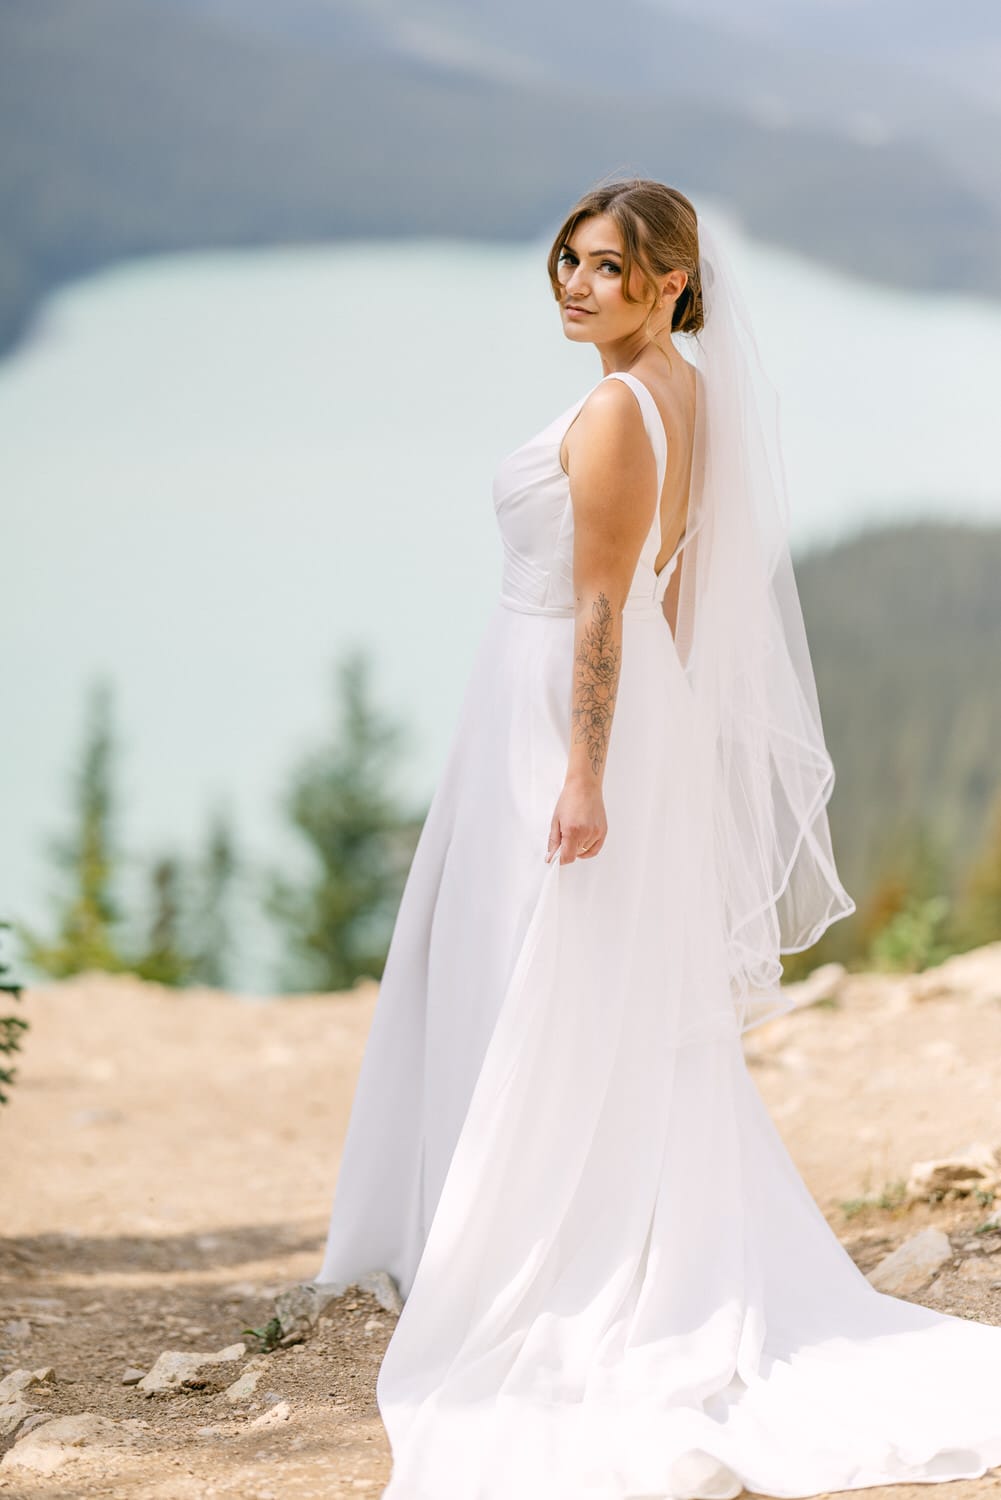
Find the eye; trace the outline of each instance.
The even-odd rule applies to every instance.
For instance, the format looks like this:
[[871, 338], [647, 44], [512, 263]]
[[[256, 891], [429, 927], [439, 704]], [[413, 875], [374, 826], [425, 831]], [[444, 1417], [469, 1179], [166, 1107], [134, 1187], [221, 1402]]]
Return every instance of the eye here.
[[[576, 255], [568, 249], [564, 249], [558, 256], [558, 265], [577, 261]], [[599, 269], [607, 268], [614, 274], [621, 274], [621, 267], [614, 262], [609, 260], [605, 260], [599, 263]]]

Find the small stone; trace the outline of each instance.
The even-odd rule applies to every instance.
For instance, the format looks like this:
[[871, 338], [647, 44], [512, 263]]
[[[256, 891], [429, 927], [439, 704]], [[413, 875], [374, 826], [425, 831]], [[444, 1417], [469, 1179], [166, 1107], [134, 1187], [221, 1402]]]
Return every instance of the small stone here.
[[899, 1297], [907, 1297], [921, 1290], [953, 1255], [950, 1239], [942, 1230], [929, 1228], [914, 1235], [881, 1261], [869, 1275], [868, 1280], [877, 1291]]
[[162, 1352], [147, 1375], [137, 1382], [136, 1388], [149, 1395], [185, 1389], [219, 1390], [231, 1383], [230, 1372], [219, 1368], [234, 1363], [246, 1354], [246, 1345], [240, 1342], [215, 1353], [180, 1351], [175, 1350]]
[[52, 1366], [38, 1368], [33, 1371], [26, 1368], [17, 1368], [0, 1381], [0, 1404], [9, 1401], [26, 1391], [40, 1384], [50, 1382], [55, 1374]]
[[235, 1403], [245, 1400], [254, 1394], [259, 1383], [267, 1367], [265, 1359], [258, 1357], [249, 1362], [237, 1380], [225, 1389], [225, 1395], [228, 1401]]
[[135, 1386], [143, 1379], [146, 1372], [140, 1368], [136, 1367], [127, 1367], [122, 1376], [121, 1380], [121, 1384], [125, 1386]]
[[281, 1400], [252, 1421], [249, 1425], [256, 1429], [267, 1428], [280, 1426], [290, 1419], [291, 1411], [288, 1401]]

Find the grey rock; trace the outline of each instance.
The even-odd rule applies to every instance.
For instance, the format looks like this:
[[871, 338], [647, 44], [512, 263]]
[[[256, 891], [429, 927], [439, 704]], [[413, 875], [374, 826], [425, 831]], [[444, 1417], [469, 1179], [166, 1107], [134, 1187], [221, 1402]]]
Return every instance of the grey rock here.
[[232, 1403], [238, 1403], [247, 1399], [255, 1393], [258, 1385], [267, 1368], [267, 1360], [263, 1357], [259, 1356], [250, 1360], [237, 1380], [225, 1390], [226, 1399]]
[[300, 1342], [312, 1333], [320, 1316], [335, 1301], [343, 1297], [350, 1291], [358, 1290], [370, 1293], [387, 1312], [397, 1316], [402, 1311], [403, 1301], [395, 1280], [387, 1271], [381, 1269], [365, 1273], [351, 1282], [322, 1283], [313, 1281], [297, 1285], [282, 1292], [275, 1300], [275, 1312], [283, 1329], [282, 1345]]
[[240, 1342], [215, 1353], [179, 1351], [163, 1351], [149, 1373], [137, 1382], [136, 1388], [148, 1395], [195, 1389], [215, 1391], [223, 1389], [231, 1383], [232, 1371], [226, 1368], [242, 1358], [246, 1352], [246, 1345]]
[[54, 1370], [52, 1366], [46, 1366], [32, 1371], [23, 1367], [15, 1369], [0, 1381], [0, 1403], [11, 1401], [25, 1392], [41, 1384], [51, 1382], [54, 1377]]
[[0, 1404], [0, 1438], [12, 1438], [22, 1429], [25, 1423], [36, 1411], [23, 1397], [19, 1396]]
[[914, 1235], [881, 1261], [867, 1277], [877, 1291], [906, 1298], [921, 1290], [953, 1256], [951, 1241], [942, 1230], [928, 1228]]

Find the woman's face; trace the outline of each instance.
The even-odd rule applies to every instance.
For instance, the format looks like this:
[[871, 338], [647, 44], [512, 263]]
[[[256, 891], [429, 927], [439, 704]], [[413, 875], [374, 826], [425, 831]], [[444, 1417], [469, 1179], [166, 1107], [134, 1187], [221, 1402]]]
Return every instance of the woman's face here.
[[[607, 215], [598, 215], [579, 222], [560, 250], [557, 273], [561, 289], [561, 315], [566, 336], [572, 339], [609, 345], [632, 336], [645, 325], [651, 309], [650, 295], [638, 269], [634, 264], [628, 290], [630, 296], [646, 300], [629, 302], [624, 297], [622, 242], [616, 222]], [[651, 319], [650, 329], [653, 334], [670, 330], [673, 303], [688, 279], [684, 271], [673, 271], [660, 281], [668, 293], [661, 316]]]

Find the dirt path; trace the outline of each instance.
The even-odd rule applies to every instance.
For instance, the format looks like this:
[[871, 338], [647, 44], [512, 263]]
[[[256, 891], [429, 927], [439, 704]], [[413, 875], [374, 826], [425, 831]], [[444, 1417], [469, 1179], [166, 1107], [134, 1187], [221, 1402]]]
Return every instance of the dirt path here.
[[[265, 1326], [277, 1291], [317, 1273], [353, 1086], [376, 993], [372, 985], [343, 996], [244, 1002], [213, 991], [176, 993], [126, 979], [96, 975], [26, 992], [21, 1012], [31, 1023], [10, 1104], [0, 1111], [3, 1179], [0, 1255], [0, 1379], [16, 1368], [54, 1369], [26, 1398], [54, 1416], [96, 1411], [117, 1425], [50, 1474], [0, 1464], [0, 1496], [276, 1500], [379, 1494], [389, 1475], [389, 1455], [374, 1401], [374, 1380], [394, 1320], [366, 1293], [334, 1303], [312, 1340], [266, 1355], [262, 1380], [251, 1398], [233, 1405], [222, 1390], [149, 1397], [121, 1380], [128, 1366], [147, 1372], [164, 1349], [216, 1351], [242, 1341], [252, 1355], [259, 1342], [243, 1330]], [[811, 1008], [748, 1035], [751, 1070], [815, 1197], [863, 1270], [917, 1229], [933, 1222], [972, 1246], [985, 1209], [969, 1199], [948, 1206], [858, 1207], [905, 1175], [913, 1160], [947, 1153], [975, 1139], [1001, 1144], [1001, 1004], [862, 999], [837, 1009]], [[946, 1270], [919, 1300], [1001, 1324], [1001, 1245]], [[1001, 1497], [1001, 1475], [972, 1483], [935, 1486], [936, 1499]], [[929, 1500], [927, 1485], [867, 1493]]]

